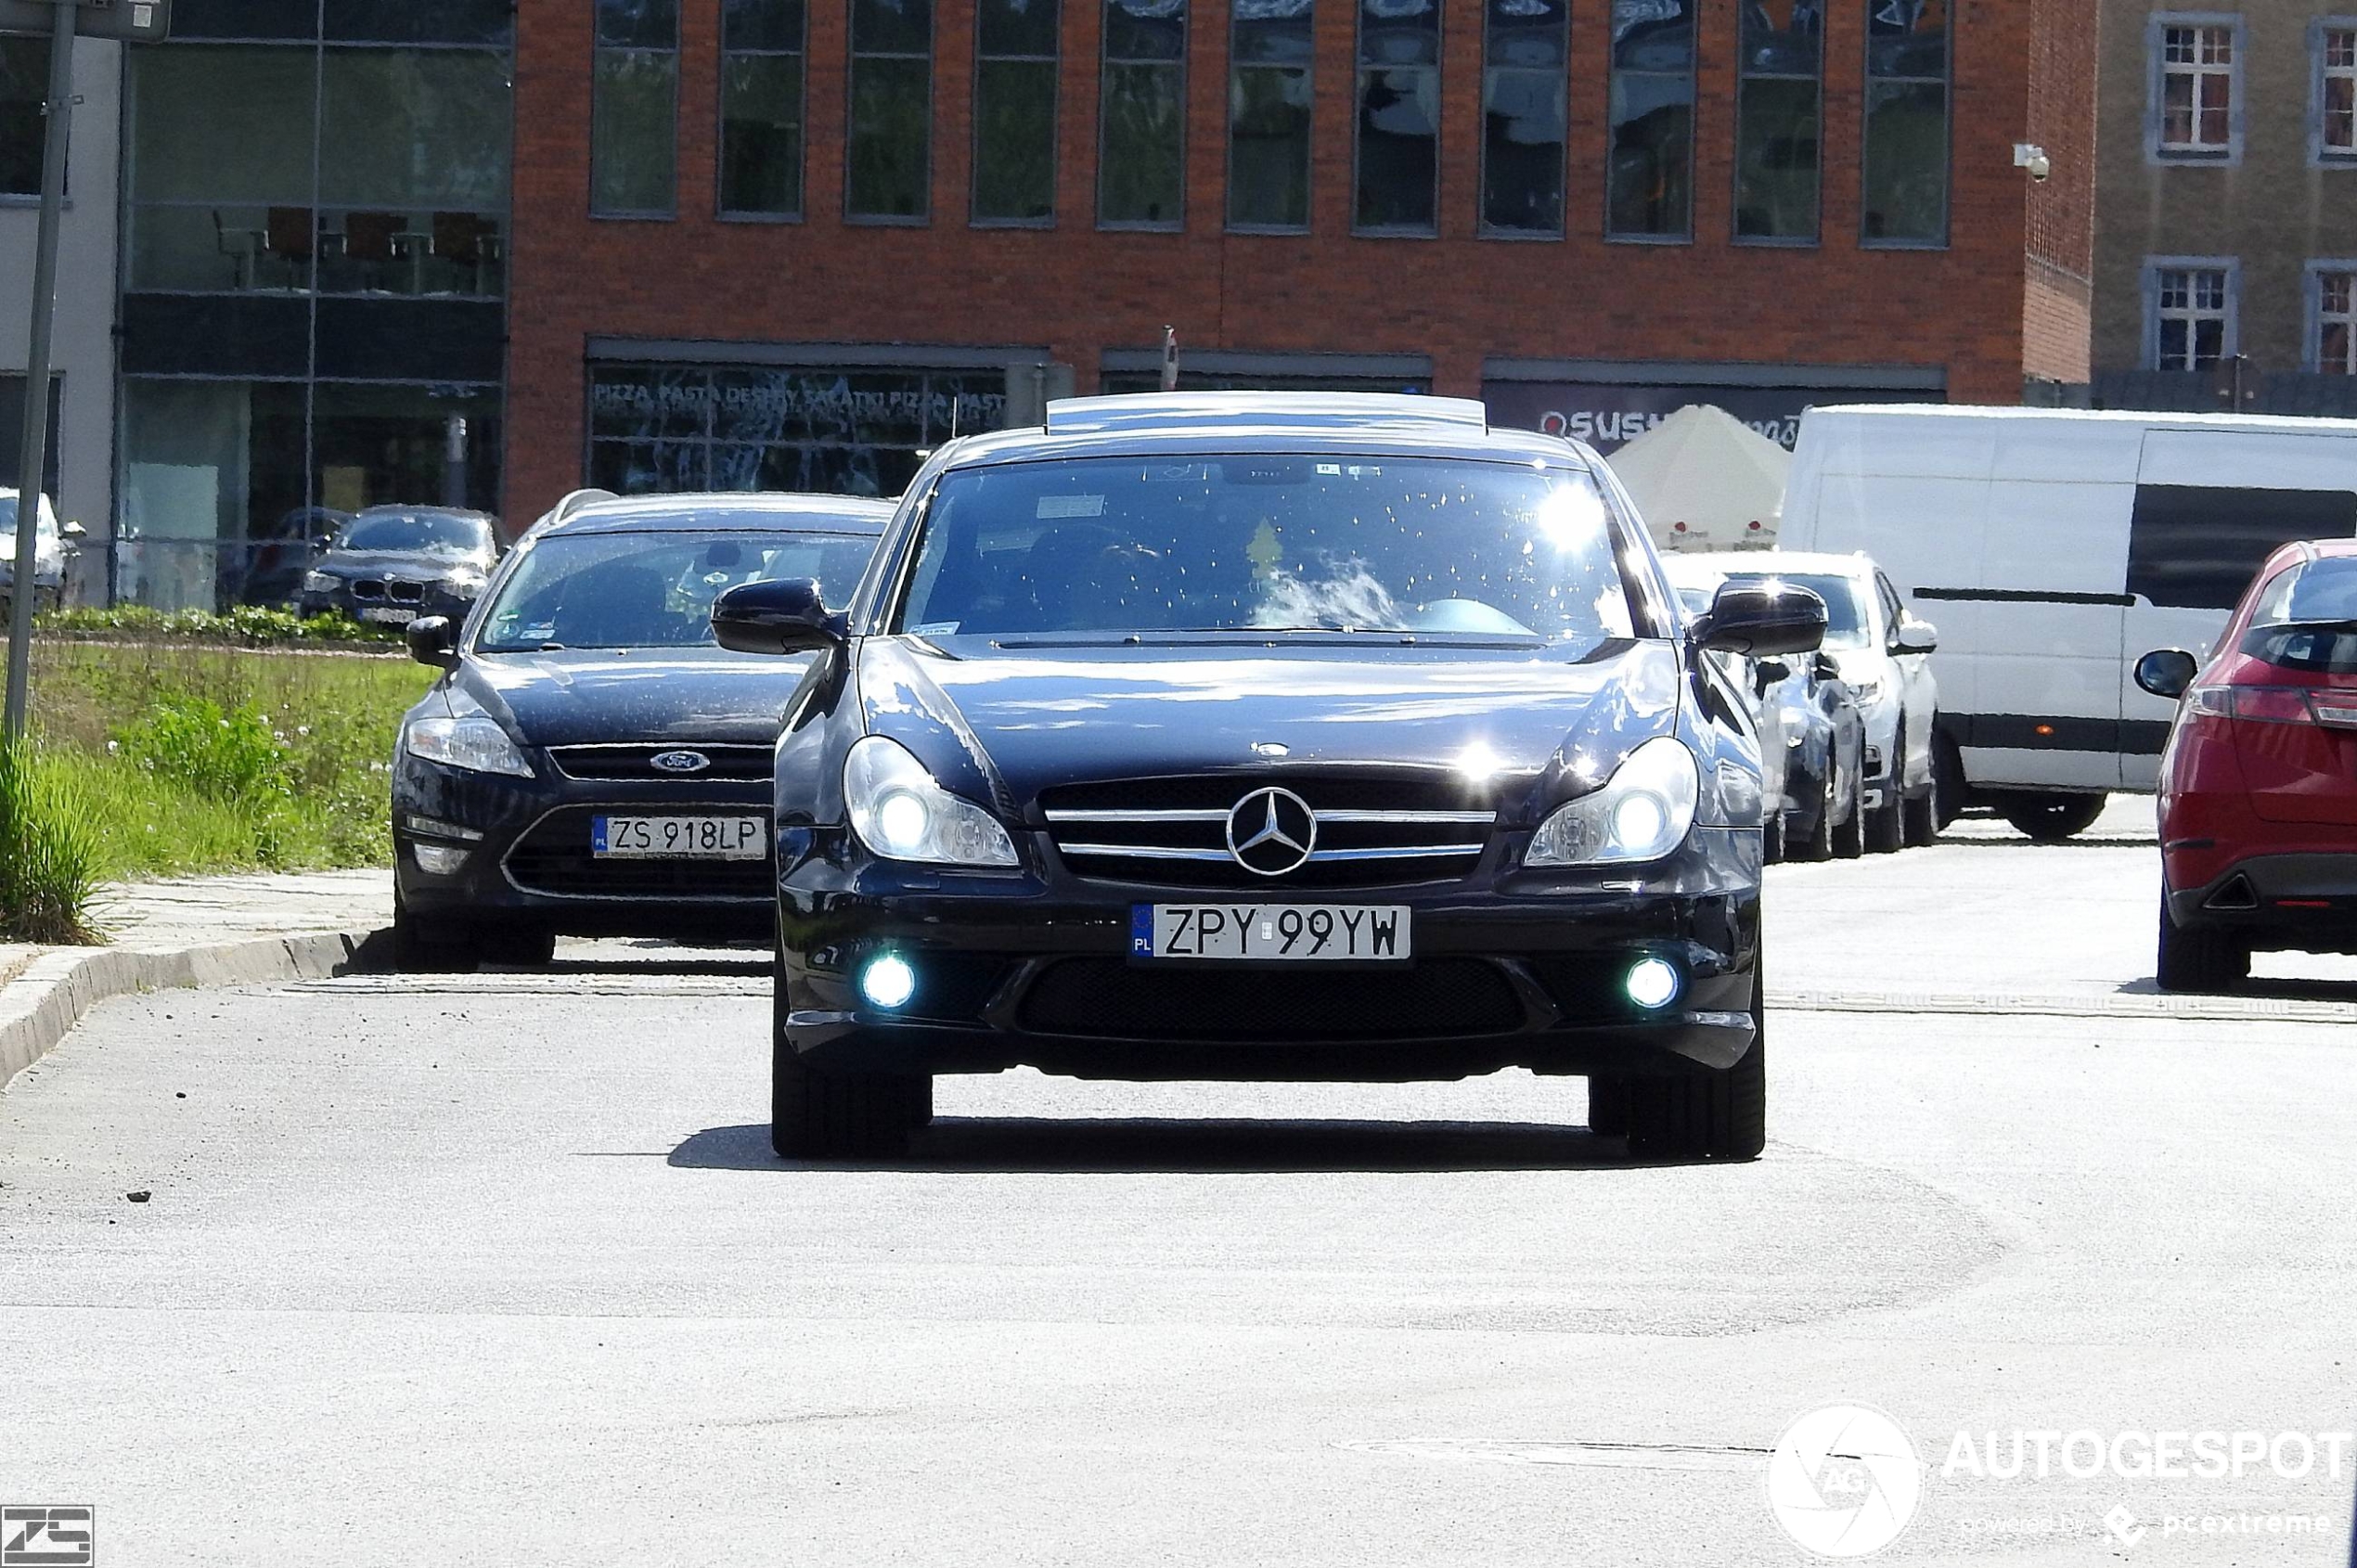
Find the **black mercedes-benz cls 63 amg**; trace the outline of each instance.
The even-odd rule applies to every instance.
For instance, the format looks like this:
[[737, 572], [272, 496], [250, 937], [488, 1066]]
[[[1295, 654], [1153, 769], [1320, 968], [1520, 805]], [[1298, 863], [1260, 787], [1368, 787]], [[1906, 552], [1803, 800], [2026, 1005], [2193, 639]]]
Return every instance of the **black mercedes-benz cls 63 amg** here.
[[866, 570], [891, 506], [861, 498], [729, 495], [603, 500], [537, 528], [500, 565], [465, 624], [428, 616], [409, 627], [412, 654], [446, 672], [403, 721], [392, 777], [396, 958], [406, 967], [442, 969], [547, 961], [557, 934], [762, 939], [772, 924], [771, 758], [783, 713], [802, 672], [797, 665], [730, 652], [713, 645], [710, 607], [723, 590], [779, 576], [845, 596]]
[[1749, 1159], [1764, 1145], [1760, 755], [1745, 703], [1704, 652], [1802, 652], [1822, 636], [1822, 604], [1768, 585], [1728, 590], [1691, 620], [1681, 610], [1626, 496], [1592, 451], [1550, 437], [1488, 429], [1480, 405], [1429, 398], [1184, 393], [1057, 403], [1043, 427], [953, 441], [920, 470], [857, 594], [774, 578], [725, 592], [713, 607], [721, 643], [745, 651], [815, 653], [779, 739], [773, 1142], [787, 1158], [889, 1155], [930, 1118], [932, 1076], [1028, 1067], [1087, 1078], [1400, 1081], [1455, 1078], [1513, 1067], [1591, 1078], [1592, 1122], [1655, 1158]]

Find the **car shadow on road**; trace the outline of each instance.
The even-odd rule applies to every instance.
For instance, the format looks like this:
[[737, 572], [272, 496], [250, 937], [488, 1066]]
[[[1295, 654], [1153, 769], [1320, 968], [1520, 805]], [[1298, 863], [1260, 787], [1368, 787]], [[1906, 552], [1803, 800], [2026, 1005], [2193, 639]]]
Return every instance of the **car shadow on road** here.
[[1368, 1120], [973, 1118], [947, 1116], [914, 1135], [908, 1157], [891, 1161], [820, 1162], [780, 1160], [772, 1150], [766, 1124], [712, 1128], [690, 1136], [671, 1153], [667, 1163], [677, 1168], [796, 1172], [841, 1170], [991, 1173], [1075, 1172], [1106, 1174], [1401, 1173], [1590, 1169], [1637, 1166], [1623, 1139], [1600, 1137], [1584, 1127], [1520, 1123], [1372, 1121]]
[[2281, 1000], [2357, 1005], [2357, 982], [2265, 977], [2254, 978], [2226, 993], [2174, 993], [2162, 991], [2155, 978], [2144, 977], [2117, 985], [2116, 994], [2123, 996], [2173, 996], [2190, 1000]]

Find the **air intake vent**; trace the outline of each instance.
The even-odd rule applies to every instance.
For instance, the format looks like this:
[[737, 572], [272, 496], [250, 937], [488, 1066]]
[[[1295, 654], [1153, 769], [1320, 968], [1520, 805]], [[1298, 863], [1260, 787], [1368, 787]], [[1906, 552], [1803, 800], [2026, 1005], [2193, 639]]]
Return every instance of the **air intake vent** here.
[[2206, 902], [2205, 907], [2211, 910], [2231, 912], [2254, 910], [2259, 906], [2254, 889], [2243, 874], [2237, 873], [2218, 888]]

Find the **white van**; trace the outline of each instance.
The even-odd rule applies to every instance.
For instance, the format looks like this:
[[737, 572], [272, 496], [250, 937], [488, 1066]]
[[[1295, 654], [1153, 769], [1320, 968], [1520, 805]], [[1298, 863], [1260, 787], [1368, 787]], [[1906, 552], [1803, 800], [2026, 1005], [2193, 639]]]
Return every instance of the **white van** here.
[[2093, 822], [2108, 790], [2152, 791], [2174, 705], [2139, 690], [2131, 675], [2136, 658], [2156, 648], [2207, 649], [2266, 555], [2288, 540], [2357, 534], [2357, 420], [1957, 406], [1820, 406], [1804, 417], [1786, 498], [1781, 543], [1788, 549], [1870, 553], [1939, 627], [1940, 763], [1946, 811], [1968, 795], [1995, 806], [2032, 837], [2066, 837]]

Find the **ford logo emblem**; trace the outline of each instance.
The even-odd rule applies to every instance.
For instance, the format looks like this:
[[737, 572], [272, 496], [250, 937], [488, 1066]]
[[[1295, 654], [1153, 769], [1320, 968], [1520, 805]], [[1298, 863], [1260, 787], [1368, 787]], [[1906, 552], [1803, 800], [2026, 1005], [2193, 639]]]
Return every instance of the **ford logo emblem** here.
[[711, 760], [704, 754], [694, 751], [677, 750], [654, 754], [650, 760], [653, 767], [663, 772], [678, 775], [701, 773], [711, 767]]

